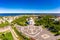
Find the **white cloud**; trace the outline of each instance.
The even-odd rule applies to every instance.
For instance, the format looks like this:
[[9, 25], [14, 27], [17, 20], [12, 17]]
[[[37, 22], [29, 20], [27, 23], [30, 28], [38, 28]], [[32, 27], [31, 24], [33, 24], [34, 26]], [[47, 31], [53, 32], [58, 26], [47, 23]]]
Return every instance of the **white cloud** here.
[[0, 13], [60, 13], [60, 8], [58, 8], [50, 10], [29, 10], [17, 9], [10, 9], [0, 8]]

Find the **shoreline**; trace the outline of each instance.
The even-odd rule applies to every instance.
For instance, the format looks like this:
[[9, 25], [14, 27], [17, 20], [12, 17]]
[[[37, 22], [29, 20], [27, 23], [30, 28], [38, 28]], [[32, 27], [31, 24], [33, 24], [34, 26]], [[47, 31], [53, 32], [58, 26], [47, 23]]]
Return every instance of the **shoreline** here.
[[15, 16], [26, 15], [51, 15], [56, 16], [60, 16], [60, 13], [0, 13], [0, 16]]

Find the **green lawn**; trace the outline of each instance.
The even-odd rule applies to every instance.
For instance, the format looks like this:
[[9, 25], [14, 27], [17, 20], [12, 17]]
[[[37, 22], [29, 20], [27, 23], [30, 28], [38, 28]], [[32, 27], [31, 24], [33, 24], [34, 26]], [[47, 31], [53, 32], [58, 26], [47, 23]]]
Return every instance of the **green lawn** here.
[[27, 26], [26, 21], [27, 23], [26, 19], [29, 17], [27, 16], [23, 16], [19, 17], [19, 18], [14, 20], [12, 23], [17, 24], [21, 26]]
[[3, 21], [0, 25], [0, 29], [2, 27], [8, 26], [10, 24], [6, 21], [4, 24]]
[[13, 38], [11, 32], [3, 32], [1, 33], [0, 34], [0, 39], [3, 40], [13, 40]]

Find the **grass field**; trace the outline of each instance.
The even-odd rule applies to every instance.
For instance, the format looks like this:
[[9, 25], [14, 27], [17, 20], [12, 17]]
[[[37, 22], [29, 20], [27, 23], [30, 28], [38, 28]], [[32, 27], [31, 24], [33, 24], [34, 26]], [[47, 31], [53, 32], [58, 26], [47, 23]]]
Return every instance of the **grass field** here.
[[7, 22], [3, 23], [0, 24], [0, 28], [3, 27], [8, 26], [10, 24], [6, 21]]
[[3, 40], [14, 40], [12, 36], [11, 32], [1, 32], [0, 35], [0, 39]]
[[13, 24], [17, 24], [21, 26], [27, 26], [26, 22], [28, 21], [26, 19], [29, 17], [27, 16], [23, 16], [19, 17], [20, 18], [13, 20], [15, 21], [12, 21]]

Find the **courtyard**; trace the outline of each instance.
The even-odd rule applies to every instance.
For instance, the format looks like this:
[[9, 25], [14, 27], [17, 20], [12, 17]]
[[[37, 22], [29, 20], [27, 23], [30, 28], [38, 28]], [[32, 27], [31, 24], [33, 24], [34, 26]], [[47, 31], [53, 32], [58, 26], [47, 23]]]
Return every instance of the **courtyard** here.
[[54, 36], [54, 34], [53, 34], [46, 29], [43, 29], [42, 26], [38, 26], [30, 25], [24, 27], [17, 25], [16, 24], [16, 28], [24, 34], [37, 40], [58, 40], [56, 39], [60, 38], [60, 36]]

